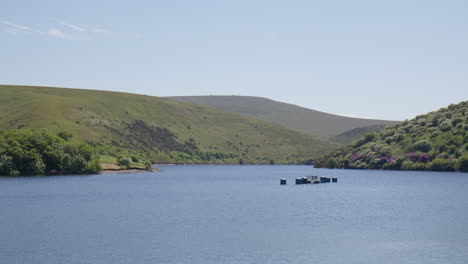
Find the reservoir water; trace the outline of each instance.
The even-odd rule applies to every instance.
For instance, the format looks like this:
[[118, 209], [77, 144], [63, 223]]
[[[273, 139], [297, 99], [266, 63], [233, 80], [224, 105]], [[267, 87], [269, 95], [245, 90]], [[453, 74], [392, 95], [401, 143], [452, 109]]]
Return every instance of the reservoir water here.
[[[234, 166], [212, 165], [176, 166], [158, 166], [163, 172], [154, 173], [110, 174], [83, 176], [0, 178], [0, 263], [71, 264], [88, 263], [198, 263], [202, 264], [239, 263], [381, 263], [468, 263], [468, 174], [458, 173], [345, 170], [315, 169], [309, 166]], [[306, 175], [337, 176], [339, 183], [294, 185], [294, 179]], [[278, 180], [285, 177], [289, 183], [282, 187]]]

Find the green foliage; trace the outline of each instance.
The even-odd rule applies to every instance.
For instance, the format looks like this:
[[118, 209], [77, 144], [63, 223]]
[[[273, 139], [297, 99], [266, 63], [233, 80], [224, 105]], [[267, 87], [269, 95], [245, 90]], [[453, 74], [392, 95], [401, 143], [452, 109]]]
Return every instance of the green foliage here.
[[332, 169], [336, 168], [338, 163], [336, 159], [332, 157], [328, 159], [328, 168], [332, 168]]
[[72, 133], [71, 133], [67, 131], [61, 131], [57, 133], [58, 136], [66, 141], [69, 141], [72, 137]]
[[130, 158], [126, 156], [121, 156], [117, 158], [117, 160], [119, 164], [120, 165], [128, 168], [132, 161], [131, 158]]
[[1, 155], [0, 158], [0, 175], [10, 175], [13, 165], [12, 159], [10, 156], [6, 155]]
[[464, 156], [459, 157], [457, 161], [456, 168], [458, 170], [464, 172], [468, 172], [468, 155], [464, 155]]
[[153, 169], [152, 165], [150, 161], [145, 161], [145, 163], [144, 164], [146, 169], [151, 170]]
[[137, 156], [133, 155], [130, 156], [132, 162], [134, 162], [138, 163], [139, 162], [139, 158]]
[[450, 171], [454, 170], [453, 162], [449, 160], [442, 158], [437, 158], [428, 164], [428, 168], [433, 171]]
[[0, 132], [0, 175], [40, 175], [52, 173], [70, 173], [74, 174], [93, 173], [97, 173], [100, 169], [100, 165], [99, 160], [94, 150], [91, 146], [84, 144], [73, 144], [65, 142], [62, 137], [49, 135], [45, 131], [39, 132], [32, 130], [17, 130], [15, 131], [8, 131]]
[[429, 152], [432, 148], [432, 145], [430, 141], [426, 140], [421, 140], [417, 142], [416, 142], [413, 147], [415, 151], [425, 152]]
[[[468, 124], [466, 116], [468, 112], [468, 102], [467, 101], [432, 112], [381, 130], [374, 135], [370, 134], [336, 151], [323, 156], [315, 162], [314, 167], [331, 167], [360, 169], [364, 168], [400, 170], [425, 170], [448, 171], [457, 170], [466, 171], [465, 161], [468, 154], [468, 132], [465, 128]], [[330, 158], [336, 159], [338, 164], [329, 163]]]
[[[290, 162], [305, 158], [315, 157], [340, 146], [327, 139], [294, 130], [278, 124], [233, 113], [222, 111], [207, 107], [157, 97], [115, 92], [56, 88], [0, 85], [0, 128], [11, 130], [20, 127], [39, 129], [45, 128], [51, 134], [59, 134], [62, 141], [75, 142], [85, 142], [100, 150], [106, 151], [113, 148], [128, 152], [137, 153], [138, 161], [132, 161], [133, 165], [144, 166], [145, 160], [177, 163], [181, 162], [199, 163], [220, 163], [225, 162], [236, 163], [241, 156], [245, 156], [244, 160], [250, 162], [268, 163], [271, 158], [277, 163]], [[383, 122], [376, 121], [350, 119], [352, 125], [345, 128]], [[116, 163], [116, 157], [125, 154], [112, 150], [112, 155], [101, 154], [109, 161]], [[215, 158], [213, 153], [222, 153], [226, 155], [235, 155], [237, 158]], [[45, 162], [46, 167], [50, 164], [56, 155], [51, 153], [50, 162]], [[71, 132], [72, 137], [61, 130]], [[140, 152], [148, 153], [140, 155]]]

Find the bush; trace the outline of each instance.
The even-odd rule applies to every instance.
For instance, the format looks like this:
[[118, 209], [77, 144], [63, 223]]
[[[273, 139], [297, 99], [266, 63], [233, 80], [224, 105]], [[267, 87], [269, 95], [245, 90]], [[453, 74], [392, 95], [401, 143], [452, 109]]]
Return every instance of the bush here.
[[130, 166], [131, 162], [132, 162], [130, 158], [126, 156], [121, 156], [117, 158], [117, 160], [119, 164], [119, 165], [123, 166], [127, 168]]
[[75, 174], [80, 174], [85, 173], [87, 167], [87, 163], [85, 158], [83, 156], [79, 155], [78, 155], [74, 157], [73, 156], [71, 163], [71, 167], [69, 168], [69, 172]]
[[443, 130], [441, 131], [446, 132], [450, 130], [451, 129], [451, 125], [446, 121], [442, 122], [439, 126], [440, 130]]
[[428, 164], [428, 168], [433, 171], [450, 171], [454, 169], [453, 166], [453, 162], [450, 161], [450, 160], [442, 158], [437, 158]]
[[131, 155], [131, 159], [133, 163], [134, 162], [138, 163], [139, 162], [139, 158], [137, 156], [133, 155]]
[[71, 133], [67, 131], [62, 131], [58, 132], [57, 136], [65, 140], [65, 141], [69, 141], [72, 137], [72, 133]]
[[329, 158], [327, 163], [327, 167], [332, 169], [336, 168], [338, 163], [336, 159], [332, 157], [330, 158]]
[[13, 170], [13, 158], [7, 155], [0, 155], [0, 175], [11, 175]]
[[429, 152], [432, 148], [432, 144], [427, 140], [421, 140], [417, 142], [413, 145], [413, 146], [415, 150], [422, 152]]
[[145, 163], [145, 168], [149, 170], [152, 170], [152, 165], [150, 161], [145, 161], [144, 165]]
[[406, 160], [408, 161], [404, 161], [401, 165], [401, 169], [404, 170], [415, 170], [415, 165], [412, 161]]
[[457, 159], [456, 168], [458, 170], [464, 172], [468, 172], [468, 155], [463, 155], [465, 156], [462, 156]]
[[458, 118], [460, 117], [452, 119], [451, 123], [453, 127], [454, 126], [458, 126], [456, 125], [463, 122], [462, 118]]

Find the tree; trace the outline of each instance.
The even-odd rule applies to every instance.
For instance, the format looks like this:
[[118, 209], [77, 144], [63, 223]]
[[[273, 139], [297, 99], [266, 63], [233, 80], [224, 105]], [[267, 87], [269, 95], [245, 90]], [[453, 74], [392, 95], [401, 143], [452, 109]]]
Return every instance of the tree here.
[[428, 168], [433, 171], [449, 171], [453, 170], [453, 166], [452, 162], [446, 159], [442, 158], [437, 158], [432, 161], [432, 162], [428, 164]]
[[432, 148], [432, 144], [427, 140], [421, 140], [417, 142], [413, 146], [415, 150], [422, 152], [429, 152]]
[[42, 159], [41, 155], [34, 150], [30, 150], [32, 151], [26, 151], [23, 156], [21, 160], [18, 160], [16, 166], [21, 174], [24, 175], [39, 175], [44, 174], [45, 170], [45, 165]]
[[79, 155], [78, 155], [74, 157], [73, 156], [71, 163], [71, 171], [69, 172], [76, 174], [80, 174], [85, 173], [87, 167], [87, 163], [85, 158], [83, 156]]
[[464, 172], [468, 172], [468, 155], [464, 155], [464, 156], [459, 157], [457, 161], [456, 168], [458, 170]]
[[7, 155], [0, 155], [0, 175], [11, 175], [13, 170], [13, 166], [12, 157], [11, 157]]
[[327, 167], [331, 169], [337, 168], [336, 167], [338, 163], [336, 159], [332, 157], [328, 159]]

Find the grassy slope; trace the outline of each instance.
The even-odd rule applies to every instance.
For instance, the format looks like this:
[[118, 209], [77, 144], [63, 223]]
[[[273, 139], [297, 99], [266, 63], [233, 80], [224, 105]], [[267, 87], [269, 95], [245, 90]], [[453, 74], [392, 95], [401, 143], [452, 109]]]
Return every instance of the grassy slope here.
[[288, 127], [321, 136], [329, 138], [350, 130], [357, 128], [378, 125], [386, 125], [398, 123], [395, 121], [377, 120], [353, 118], [335, 115], [326, 113], [268, 99], [259, 97], [237, 96], [184, 96], [182, 97], [168, 97], [169, 99], [209, 106], [217, 109], [246, 115], [281, 124]]
[[[337, 162], [337, 167], [344, 168], [404, 169], [431, 170], [453, 170], [456, 160], [464, 155], [468, 155], [468, 101], [449, 106], [427, 114], [418, 116], [411, 120], [383, 129], [376, 133], [371, 133], [347, 146], [326, 155], [316, 162], [316, 167], [327, 167], [332, 166], [329, 159], [334, 158]], [[444, 166], [436, 166], [430, 162], [439, 157]]]
[[125, 129], [126, 125], [136, 120], [143, 120], [149, 125], [168, 129], [176, 135], [179, 142], [183, 142], [193, 136], [201, 151], [207, 151], [239, 154], [248, 149], [248, 155], [282, 158], [293, 156], [306, 157], [323, 153], [337, 147], [334, 143], [312, 136], [272, 123], [232, 113], [221, 111], [207, 107], [174, 101], [157, 97], [125, 93], [91, 90], [22, 86], [0, 85], [0, 128], [9, 129], [28, 127], [40, 129], [44, 128], [53, 133], [63, 130], [71, 131], [74, 135], [74, 140], [85, 140], [108, 144], [112, 143], [120, 147], [139, 148], [144, 147], [145, 142], [128, 142], [128, 133]]
[[346, 131], [340, 134], [333, 137], [331, 138], [335, 141], [344, 144], [350, 143], [351, 142], [357, 140], [362, 137], [362, 136], [372, 132], [376, 132], [386, 127], [384, 126], [386, 125], [374, 125], [372, 126], [355, 128], [348, 131]]

